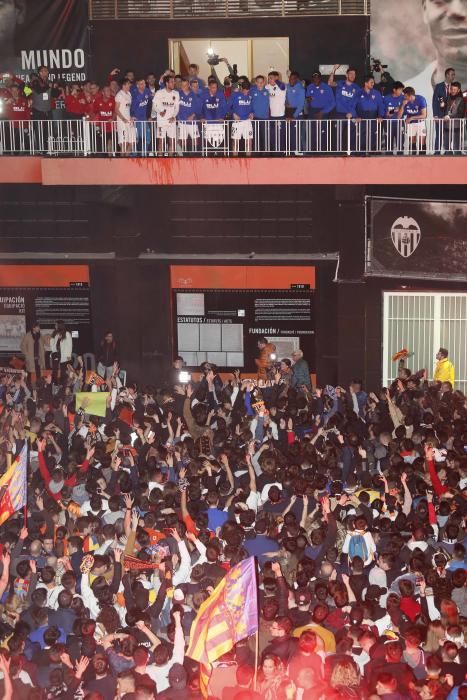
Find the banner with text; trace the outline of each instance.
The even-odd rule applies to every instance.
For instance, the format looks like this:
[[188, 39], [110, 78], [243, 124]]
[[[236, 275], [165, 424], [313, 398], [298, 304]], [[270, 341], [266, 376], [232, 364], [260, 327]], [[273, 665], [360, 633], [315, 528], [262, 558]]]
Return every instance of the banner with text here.
[[366, 274], [383, 277], [397, 277], [423, 279], [467, 280], [467, 270], [465, 262], [467, 258], [467, 240], [465, 233], [467, 226], [467, 202], [441, 201], [428, 201], [376, 198], [367, 198], [367, 212], [369, 245], [366, 266]]
[[13, 74], [27, 81], [31, 73], [36, 73], [42, 64], [49, 68], [51, 81], [64, 82], [84, 81], [88, 75], [89, 49], [87, 3], [83, 0], [12, 0], [6, 3], [0, 1], [0, 74]]
[[50, 337], [58, 320], [63, 321], [72, 335], [74, 352], [80, 354], [92, 349], [92, 334], [89, 279], [89, 267], [81, 265], [0, 265], [0, 365], [11, 366], [11, 359], [20, 354], [21, 341], [25, 333], [29, 331], [33, 322], [39, 322], [48, 350]]
[[227, 266], [171, 266], [171, 281], [173, 300], [175, 337], [174, 342], [175, 354], [182, 355], [188, 367], [195, 368], [205, 361], [213, 363], [224, 371], [234, 368], [250, 371], [255, 371], [254, 359], [258, 354], [257, 340], [264, 336], [275, 345], [277, 359], [290, 358], [294, 350], [302, 349], [309, 363], [310, 370], [314, 372], [315, 358], [315, 323], [313, 306], [315, 285], [315, 267]]

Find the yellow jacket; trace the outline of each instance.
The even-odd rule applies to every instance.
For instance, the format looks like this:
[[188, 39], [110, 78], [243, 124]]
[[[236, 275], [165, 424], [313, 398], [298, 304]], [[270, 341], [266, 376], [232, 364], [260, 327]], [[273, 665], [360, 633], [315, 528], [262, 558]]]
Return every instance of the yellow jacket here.
[[455, 376], [454, 371], [454, 365], [446, 358], [438, 361], [435, 368], [434, 376], [434, 380], [440, 382], [450, 382], [453, 388], [454, 386], [454, 380]]

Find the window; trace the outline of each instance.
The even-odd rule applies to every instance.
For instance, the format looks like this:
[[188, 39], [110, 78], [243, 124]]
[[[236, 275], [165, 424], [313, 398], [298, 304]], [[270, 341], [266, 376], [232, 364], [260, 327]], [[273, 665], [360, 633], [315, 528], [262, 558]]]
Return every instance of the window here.
[[440, 346], [449, 350], [449, 359], [453, 362], [455, 369], [455, 387], [466, 393], [467, 387], [467, 294], [460, 294], [444, 292], [383, 292], [383, 383], [386, 387], [397, 376], [397, 362], [392, 362], [392, 355], [403, 348], [407, 348], [414, 355], [407, 360], [407, 366], [415, 370], [426, 368], [430, 381], [433, 377], [435, 355]]

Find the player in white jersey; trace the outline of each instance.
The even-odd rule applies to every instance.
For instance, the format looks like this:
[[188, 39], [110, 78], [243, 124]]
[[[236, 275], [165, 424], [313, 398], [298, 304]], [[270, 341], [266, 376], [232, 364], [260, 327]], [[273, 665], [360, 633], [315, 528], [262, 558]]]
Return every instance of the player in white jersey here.
[[270, 144], [271, 150], [278, 152], [282, 151], [284, 146], [285, 124], [286, 85], [279, 80], [279, 73], [275, 71], [268, 72], [268, 83], [265, 87], [269, 94], [270, 120]]
[[268, 74], [268, 83], [265, 87], [269, 94], [270, 116], [276, 119], [284, 119], [285, 115], [286, 91], [285, 85], [279, 79], [279, 72], [273, 71]]
[[115, 98], [115, 113], [117, 121], [117, 130], [118, 142], [121, 148], [122, 154], [129, 155], [131, 151], [135, 146], [136, 142], [136, 131], [133, 119], [130, 114], [130, 110], [132, 101], [132, 97], [130, 92], [131, 82], [129, 79], [125, 79], [122, 84], [122, 88], [117, 94]]
[[[157, 91], [153, 99], [152, 110], [156, 116], [157, 124], [158, 151], [164, 151], [175, 152], [176, 138], [176, 120], [179, 110], [179, 106], [180, 98], [179, 94], [175, 89], [175, 78], [171, 75], [165, 75], [163, 79], [165, 87]], [[168, 150], [167, 147], [167, 139], [168, 141]]]

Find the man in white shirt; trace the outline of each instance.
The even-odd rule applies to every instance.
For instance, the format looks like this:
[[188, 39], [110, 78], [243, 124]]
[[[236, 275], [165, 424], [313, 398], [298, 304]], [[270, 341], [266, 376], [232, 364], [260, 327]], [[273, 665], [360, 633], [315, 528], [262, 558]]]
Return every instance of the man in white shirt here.
[[154, 97], [152, 111], [156, 115], [158, 147], [159, 151], [168, 151], [171, 153], [175, 153], [176, 135], [176, 120], [179, 110], [179, 106], [180, 98], [179, 94], [175, 89], [175, 78], [171, 75], [165, 75], [163, 79], [165, 87], [157, 92]]
[[55, 578], [55, 572], [53, 568], [49, 566], [43, 568], [41, 575], [41, 581], [37, 584], [36, 588], [43, 588], [47, 591], [46, 603], [46, 607], [56, 610], [58, 609], [58, 595], [64, 588], [61, 584], [57, 584]]
[[271, 118], [270, 127], [270, 147], [272, 151], [279, 152], [283, 150], [284, 146], [285, 105], [286, 103], [286, 85], [279, 80], [279, 73], [275, 71], [268, 72], [268, 83], [265, 87], [269, 94], [270, 118]]
[[181, 615], [179, 611], [174, 611], [173, 616], [175, 627], [175, 631], [173, 651], [171, 658], [166, 646], [158, 644], [155, 648], [153, 653], [154, 663], [147, 665], [145, 669], [146, 674], [156, 683], [157, 691], [159, 692], [169, 689], [169, 684], [168, 675], [171, 668], [176, 664], [183, 664], [185, 649], [185, 645], [183, 628], [181, 622]]
[[115, 114], [117, 122], [117, 135], [122, 154], [129, 155], [136, 142], [136, 131], [134, 123], [130, 113], [132, 98], [130, 90], [131, 84], [130, 79], [125, 79], [122, 84], [122, 88], [117, 94], [115, 98]]

